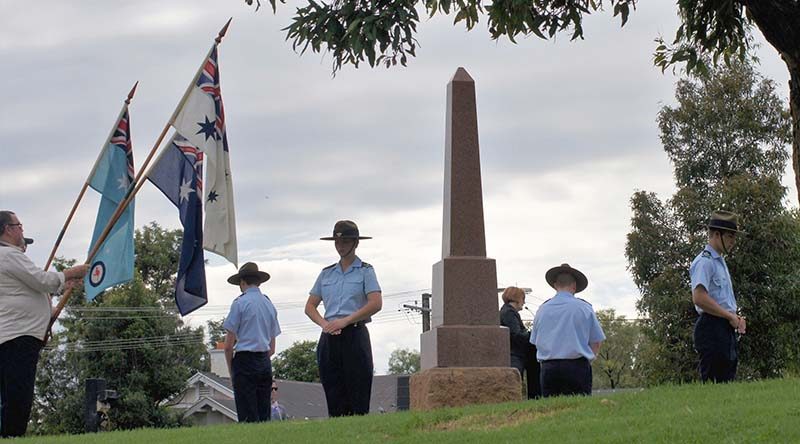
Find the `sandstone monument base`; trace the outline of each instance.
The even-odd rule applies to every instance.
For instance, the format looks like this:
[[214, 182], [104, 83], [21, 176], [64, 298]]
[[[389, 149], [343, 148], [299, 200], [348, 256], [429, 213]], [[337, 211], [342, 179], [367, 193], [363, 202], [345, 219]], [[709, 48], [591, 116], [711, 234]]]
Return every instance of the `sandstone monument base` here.
[[411, 376], [410, 387], [411, 410], [428, 410], [445, 407], [455, 407], [476, 404], [489, 404], [523, 400], [520, 374], [516, 369], [508, 367], [456, 367], [452, 368], [432, 368]]

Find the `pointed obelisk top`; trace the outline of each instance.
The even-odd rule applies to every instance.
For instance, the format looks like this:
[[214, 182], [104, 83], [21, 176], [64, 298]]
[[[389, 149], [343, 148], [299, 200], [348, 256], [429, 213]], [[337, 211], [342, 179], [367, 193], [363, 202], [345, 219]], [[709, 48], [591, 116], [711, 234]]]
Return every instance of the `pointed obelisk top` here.
[[459, 67], [450, 82], [467, 82], [474, 83], [474, 80], [469, 74], [463, 67]]

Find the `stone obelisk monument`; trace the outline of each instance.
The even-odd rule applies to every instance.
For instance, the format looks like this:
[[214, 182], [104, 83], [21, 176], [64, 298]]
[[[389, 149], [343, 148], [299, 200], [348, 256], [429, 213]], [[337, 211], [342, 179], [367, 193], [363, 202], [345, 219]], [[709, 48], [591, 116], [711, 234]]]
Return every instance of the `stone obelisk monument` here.
[[442, 260], [433, 266], [432, 329], [421, 336], [421, 372], [411, 378], [411, 409], [425, 409], [481, 403], [502, 402], [521, 399], [520, 376], [510, 365], [510, 343], [508, 329], [500, 326], [495, 260], [486, 257], [486, 251], [475, 89], [474, 81], [463, 68], [458, 68], [447, 88], [447, 99]]

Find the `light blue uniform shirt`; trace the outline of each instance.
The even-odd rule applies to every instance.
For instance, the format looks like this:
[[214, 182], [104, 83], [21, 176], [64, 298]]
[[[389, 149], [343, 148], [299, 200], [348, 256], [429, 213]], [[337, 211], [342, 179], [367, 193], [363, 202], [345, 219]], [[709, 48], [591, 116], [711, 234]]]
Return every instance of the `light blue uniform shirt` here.
[[540, 306], [535, 316], [529, 341], [537, 347], [537, 360], [541, 361], [559, 359], [575, 359], [584, 357], [591, 361], [596, 357], [591, 349], [590, 343], [602, 342], [606, 338], [593, 309], [589, 303], [577, 298], [572, 293], [560, 291], [553, 297]]
[[277, 311], [268, 297], [257, 288], [249, 288], [232, 302], [230, 311], [223, 324], [225, 329], [236, 334], [237, 342], [235, 346], [235, 351], [264, 352], [269, 352], [271, 340], [279, 335], [281, 331], [277, 318]]
[[[737, 311], [737, 305], [728, 268], [723, 257], [716, 252], [710, 245], [707, 245], [703, 251], [694, 259], [689, 269], [690, 273], [692, 292], [698, 285], [702, 285], [706, 290], [711, 298], [715, 301], [725, 310], [734, 313]], [[698, 314], [702, 314], [703, 310], [695, 304], [695, 308]]]
[[[381, 291], [375, 272], [373, 267], [357, 258], [347, 270], [343, 272], [339, 263], [334, 264], [323, 269], [320, 273], [313, 287], [309, 293], [322, 299], [325, 309], [324, 318], [328, 321], [346, 317], [362, 308], [367, 302], [367, 294]], [[372, 319], [368, 318], [364, 322], [368, 322]]]

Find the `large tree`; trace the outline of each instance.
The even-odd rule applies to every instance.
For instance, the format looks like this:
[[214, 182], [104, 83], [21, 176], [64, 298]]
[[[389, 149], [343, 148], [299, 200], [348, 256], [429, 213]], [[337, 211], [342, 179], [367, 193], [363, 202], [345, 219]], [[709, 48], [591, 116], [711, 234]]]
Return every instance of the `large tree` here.
[[307, 340], [305, 341], [298, 341], [294, 343], [288, 348], [279, 353], [272, 361], [274, 378], [279, 379], [308, 382], [320, 382], [319, 371], [316, 356], [316, 349], [317, 345], [316, 341]]
[[178, 264], [177, 248], [182, 235], [179, 230], [165, 230], [154, 223], [138, 230], [135, 237], [136, 259], [134, 280], [106, 291], [90, 302], [86, 301], [80, 288], [74, 295], [60, 321], [63, 329], [54, 336], [44, 353], [39, 368], [33, 430], [39, 433], [78, 433], [83, 431], [83, 406], [84, 386], [86, 378], [105, 378], [109, 389], [118, 390], [120, 399], [108, 414], [113, 428], [161, 427], [180, 424], [180, 418], [170, 411], [163, 403], [182, 390], [188, 377], [195, 371], [204, 368], [202, 359], [206, 352], [203, 342], [203, 330], [184, 326], [176, 311], [173, 299], [173, 286]]
[[592, 362], [593, 374], [593, 388], [609, 388], [640, 387], [642, 383], [637, 367], [639, 363], [638, 354], [642, 348], [644, 337], [638, 324], [638, 320], [627, 319], [623, 316], [617, 316], [614, 309], [597, 310], [597, 316], [605, 334], [606, 338], [601, 347], [596, 359]]
[[[461, 22], [471, 31], [484, 14], [491, 39], [507, 38], [513, 43], [521, 36], [535, 35], [543, 39], [554, 38], [558, 33], [569, 32], [572, 39], [583, 38], [582, 22], [586, 16], [609, 8], [625, 24], [637, 0], [494, 0], [489, 4], [476, 0], [342, 0], [328, 3], [308, 0], [308, 4], [297, 9], [291, 23], [285, 28], [295, 50], [306, 51], [309, 47], [315, 52], [328, 51], [332, 56], [334, 73], [345, 64], [358, 65], [366, 61], [372, 66], [406, 64], [409, 56], [415, 56], [417, 47], [416, 28], [419, 21], [418, 7], [420, 2], [430, 17], [438, 13], [454, 16], [454, 24]], [[796, 0], [677, 0], [677, 7], [681, 22], [671, 44], [660, 38], [655, 54], [655, 64], [663, 69], [677, 65], [685, 66], [689, 73], [706, 71], [710, 61], [713, 66], [719, 61], [744, 60], [752, 44], [751, 33], [755, 26], [778, 52], [786, 64], [790, 76], [789, 93], [793, 127], [793, 167], [800, 200], [800, 25], [800, 3]], [[277, 0], [269, 0], [274, 12]], [[261, 5], [261, 0], [255, 0], [257, 7]], [[254, 0], [245, 0], [251, 6]]]
[[797, 214], [782, 206], [786, 191], [780, 180], [788, 159], [785, 147], [789, 140], [789, 122], [773, 83], [760, 77], [749, 64], [734, 62], [731, 68], [715, 69], [697, 79], [679, 81], [676, 90], [677, 107], [663, 106], [658, 118], [664, 148], [673, 165], [677, 192], [664, 203], [653, 193], [639, 191], [630, 199], [634, 215], [625, 251], [633, 277], [642, 294], [636, 306], [647, 319], [643, 325], [653, 345], [640, 354], [649, 382], [694, 380], [697, 376], [696, 359], [692, 343], [692, 328], [697, 315], [692, 304], [688, 267], [708, 239], [704, 223], [712, 210], [723, 208], [739, 213], [747, 234], [740, 237], [734, 250], [727, 258], [739, 307], [748, 320], [748, 333], [740, 342], [740, 377], [768, 377], [782, 374], [785, 369], [797, 365], [800, 323], [800, 275], [795, 265], [800, 261], [800, 222]]
[[404, 375], [416, 373], [420, 370], [420, 354], [418, 350], [405, 349], [396, 349], [391, 354], [388, 363], [388, 374]]

